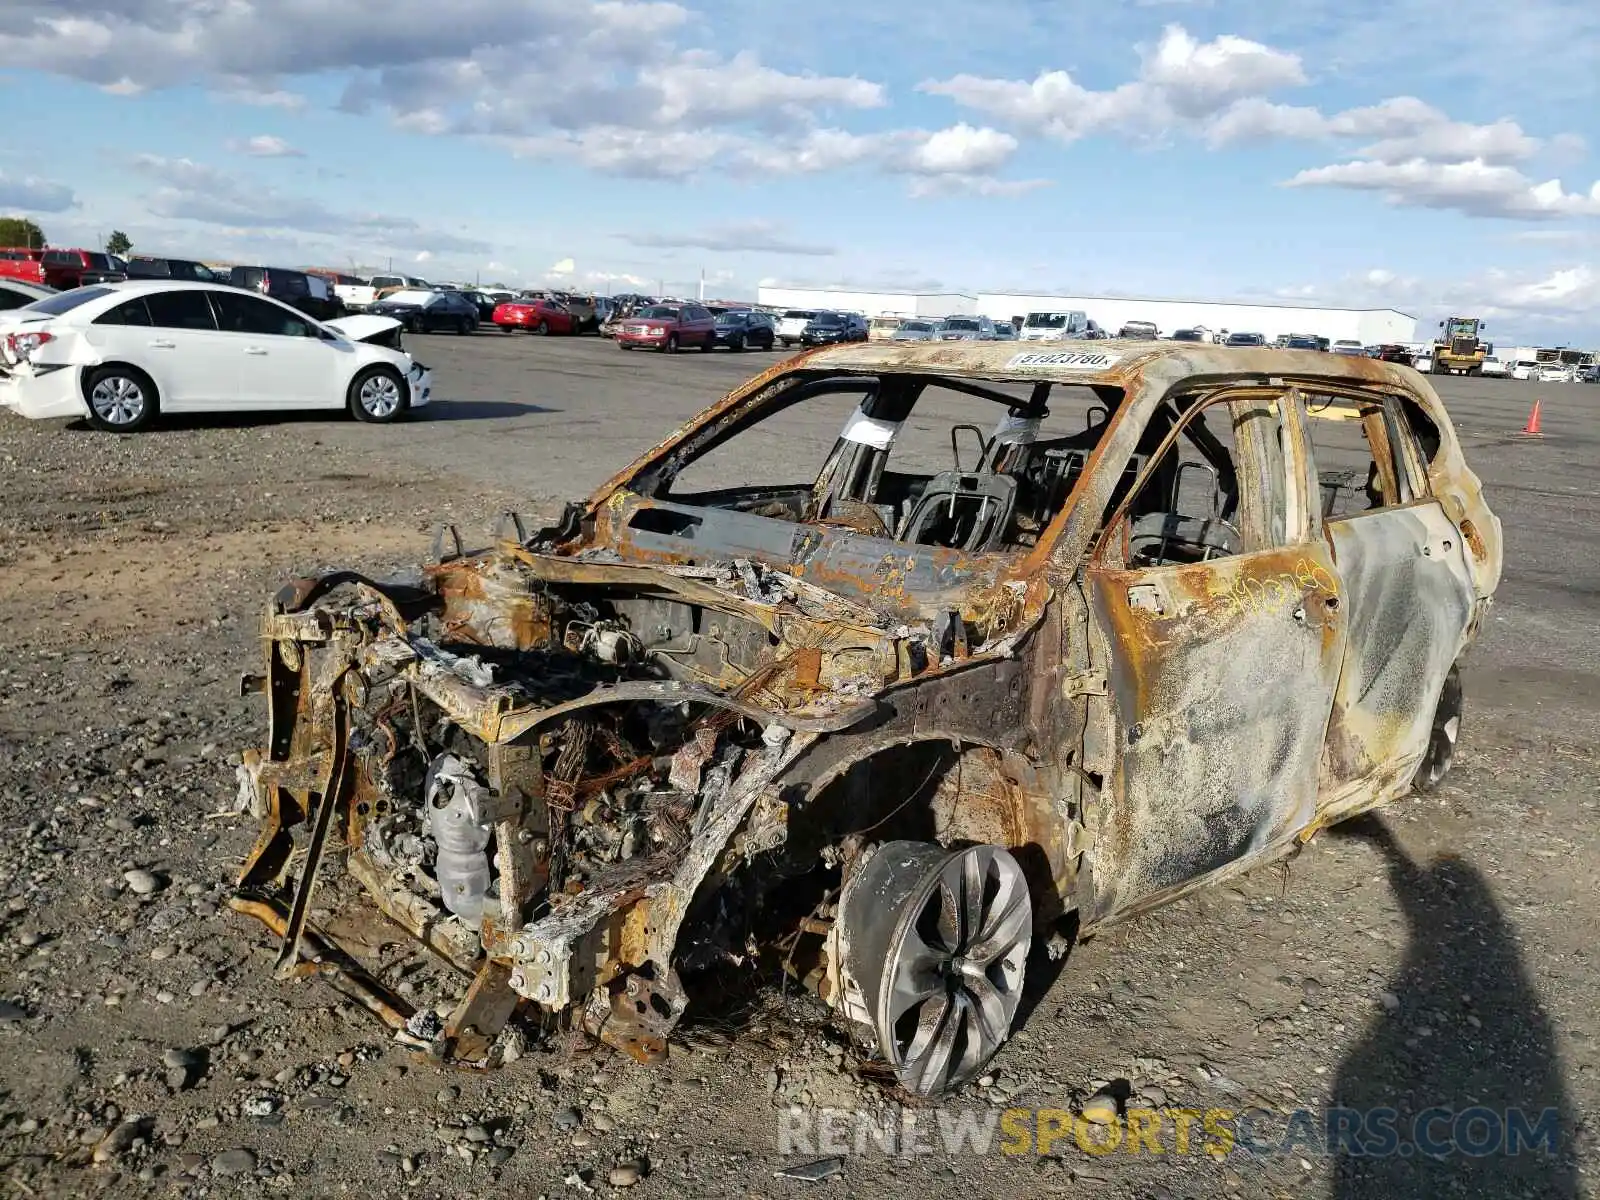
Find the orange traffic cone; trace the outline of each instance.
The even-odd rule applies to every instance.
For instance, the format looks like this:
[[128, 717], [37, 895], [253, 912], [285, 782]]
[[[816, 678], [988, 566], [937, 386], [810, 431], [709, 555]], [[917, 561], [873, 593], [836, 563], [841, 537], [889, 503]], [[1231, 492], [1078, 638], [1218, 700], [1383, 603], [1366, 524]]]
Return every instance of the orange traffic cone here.
[[1541, 422], [1541, 412], [1542, 400], [1536, 399], [1525, 427], [1519, 431], [1520, 436], [1533, 437], [1542, 437]]

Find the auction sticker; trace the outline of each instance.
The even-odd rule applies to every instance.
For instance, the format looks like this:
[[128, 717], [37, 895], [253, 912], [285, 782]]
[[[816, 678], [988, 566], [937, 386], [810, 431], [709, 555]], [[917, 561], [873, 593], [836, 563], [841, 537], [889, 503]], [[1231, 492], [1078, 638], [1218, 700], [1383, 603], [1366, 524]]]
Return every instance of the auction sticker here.
[[1018, 354], [1008, 361], [1007, 366], [1013, 368], [1059, 368], [1071, 370], [1098, 371], [1108, 369], [1123, 357], [1117, 353], [1086, 351], [1062, 351], [1058, 352], [1033, 352]]

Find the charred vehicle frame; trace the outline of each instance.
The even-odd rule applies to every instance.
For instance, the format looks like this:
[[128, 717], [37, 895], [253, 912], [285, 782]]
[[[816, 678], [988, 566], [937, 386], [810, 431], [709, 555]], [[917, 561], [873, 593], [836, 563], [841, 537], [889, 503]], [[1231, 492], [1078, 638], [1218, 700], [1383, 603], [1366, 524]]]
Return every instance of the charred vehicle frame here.
[[[262, 823], [232, 903], [278, 935], [282, 975], [321, 975], [357, 997], [408, 1042], [460, 1063], [495, 1064], [497, 1037], [517, 1010], [580, 1026], [645, 1061], [661, 1055], [700, 971], [772, 955], [806, 981], [915, 1092], [933, 1093], [973, 1078], [1009, 1036], [1033, 939], [1071, 917], [1082, 934], [1287, 851], [1315, 830], [1438, 781], [1460, 728], [1459, 659], [1475, 634], [1501, 573], [1500, 529], [1426, 379], [1390, 363], [1301, 352], [1104, 341], [1092, 351], [1024, 352], [1015, 345], [866, 343], [803, 354], [750, 380], [538, 532], [507, 513], [491, 548], [470, 553], [447, 527], [422, 573], [399, 583], [334, 571], [285, 586], [264, 616], [265, 668], [243, 685], [265, 697], [268, 735], [240, 769], [241, 801]], [[859, 398], [814, 479], [684, 494], [678, 481], [694, 462], [796, 405], [840, 393]], [[311, 916], [317, 888], [348, 890], [471, 981], [457, 1007], [437, 1026]], [[963, 403], [992, 417], [950, 428], [950, 469], [906, 471], [889, 457], [923, 404]], [[1368, 464], [1364, 473], [1321, 470], [1329, 431]], [[1081, 425], [1049, 428], [1055, 399], [1086, 398]]]

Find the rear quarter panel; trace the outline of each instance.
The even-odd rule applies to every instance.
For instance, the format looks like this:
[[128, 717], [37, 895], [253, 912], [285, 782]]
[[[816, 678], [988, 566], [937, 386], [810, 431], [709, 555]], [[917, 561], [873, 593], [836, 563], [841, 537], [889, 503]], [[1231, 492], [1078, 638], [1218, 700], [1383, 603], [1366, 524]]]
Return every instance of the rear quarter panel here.
[[1412, 398], [1419, 403], [1439, 433], [1439, 447], [1426, 467], [1430, 489], [1461, 534], [1467, 553], [1467, 565], [1480, 611], [1491, 602], [1503, 572], [1504, 542], [1502, 524], [1488, 504], [1480, 478], [1468, 465], [1447, 410], [1425, 377], [1418, 375]]

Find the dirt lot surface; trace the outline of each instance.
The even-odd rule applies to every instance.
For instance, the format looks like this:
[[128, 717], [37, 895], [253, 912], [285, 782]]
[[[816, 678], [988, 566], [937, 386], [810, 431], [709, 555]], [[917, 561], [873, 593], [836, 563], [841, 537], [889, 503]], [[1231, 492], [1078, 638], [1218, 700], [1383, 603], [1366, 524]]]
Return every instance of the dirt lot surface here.
[[[414, 339], [442, 398], [425, 419], [388, 429], [301, 418], [175, 422], [130, 439], [0, 415], [0, 1194], [9, 1198], [85, 1194], [472, 1196], [652, 1195], [1570, 1197], [1594, 1193], [1600, 1163], [1592, 1114], [1600, 1105], [1600, 905], [1600, 655], [1595, 634], [1600, 602], [1600, 388], [1452, 379], [1441, 388], [1507, 532], [1507, 572], [1494, 613], [1465, 677], [1467, 712], [1456, 770], [1439, 793], [1320, 836], [1297, 858], [1119, 927], [1042, 967], [1021, 1028], [981, 1083], [915, 1115], [987, 1121], [1008, 1107], [1071, 1109], [1118, 1079], [1145, 1107], [1260, 1111], [1260, 1142], [1283, 1144], [1291, 1110], [1450, 1108], [1558, 1110], [1555, 1154], [1331, 1157], [1302, 1139], [1283, 1153], [1179, 1151], [1168, 1124], [1154, 1152], [1089, 1154], [1069, 1135], [1044, 1154], [968, 1153], [846, 1154], [843, 1172], [819, 1184], [775, 1178], [773, 1171], [821, 1152], [780, 1154], [779, 1118], [789, 1107], [884, 1110], [893, 1103], [803, 1000], [759, 1004], [732, 1027], [686, 1021], [667, 1063], [653, 1068], [583, 1044], [539, 1045], [493, 1076], [441, 1071], [387, 1041], [380, 1026], [315, 981], [274, 982], [265, 931], [222, 907], [229, 882], [254, 836], [249, 820], [230, 815], [238, 751], [260, 737], [259, 702], [236, 697], [237, 674], [257, 668], [256, 620], [269, 593], [288, 576], [339, 563], [379, 571], [420, 561], [437, 520], [484, 532], [503, 507], [548, 517], [775, 355], [621, 355], [610, 343], [488, 336]], [[753, 470], [822, 457], [839, 426], [832, 418], [797, 427], [795, 444], [756, 448]], [[1513, 439], [1535, 397], [1543, 397], [1544, 440]]]

